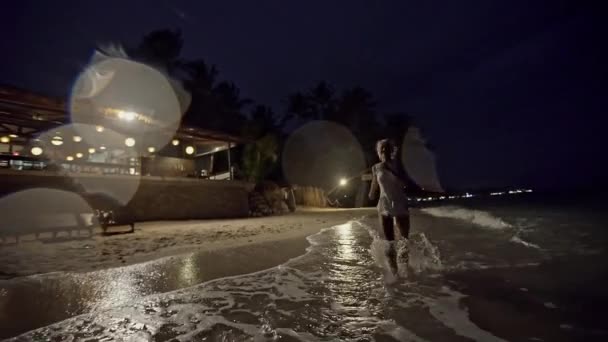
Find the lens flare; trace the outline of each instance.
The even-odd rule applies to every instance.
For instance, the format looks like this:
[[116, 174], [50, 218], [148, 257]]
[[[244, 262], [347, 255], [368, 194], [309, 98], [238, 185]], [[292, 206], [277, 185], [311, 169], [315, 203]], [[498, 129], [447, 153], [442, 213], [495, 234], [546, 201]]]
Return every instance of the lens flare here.
[[0, 215], [3, 219], [3, 223], [0, 227], [1, 233], [6, 233], [7, 231], [35, 233], [42, 231], [49, 227], [78, 227], [82, 222], [86, 227], [92, 224], [93, 211], [87, 202], [81, 197], [73, 192], [69, 192], [60, 190], [45, 188], [36, 188], [13, 193], [0, 199]]
[[291, 134], [286, 143], [282, 155], [282, 164], [284, 173], [288, 181], [293, 184], [318, 186], [327, 189], [336, 187], [336, 175], [356, 175], [362, 172], [366, 167], [365, 156], [359, 142], [347, 128], [339, 124], [327, 121], [315, 121], [306, 124]]
[[[141, 146], [151, 146], [158, 150], [170, 143], [179, 127], [182, 113], [180, 103], [169, 78], [155, 68], [124, 58], [105, 57], [98, 54], [95, 59], [78, 78], [74, 86], [70, 100], [71, 122], [98, 126], [95, 132], [79, 132], [79, 134], [88, 145], [99, 146], [97, 139], [109, 130], [125, 135]], [[126, 144], [131, 148], [135, 145]]]
[[443, 191], [439, 179], [436, 167], [435, 154], [426, 147], [426, 142], [422, 136], [418, 128], [412, 126], [407, 132], [404, 138], [401, 150], [401, 159], [404, 167], [410, 177], [421, 187], [426, 190], [433, 191]]
[[77, 131], [81, 137], [96, 136], [94, 143], [88, 146], [98, 146], [102, 153], [97, 153], [96, 147], [88, 147], [87, 150], [89, 154], [87, 158], [89, 172], [85, 174], [74, 172], [68, 173], [64, 175], [70, 178], [87, 193], [102, 193], [114, 199], [118, 202], [124, 204], [128, 203], [138, 190], [141, 181], [139, 175], [128, 177], [109, 177], [105, 175], [128, 175], [131, 167], [131, 159], [139, 157], [139, 153], [134, 147], [124, 146], [129, 138], [108, 128], [101, 134], [97, 133], [97, 125], [73, 124], [68, 124], [43, 133], [38, 138], [37, 146], [45, 150], [45, 156], [50, 164], [55, 165], [61, 170], [61, 163], [72, 162], [77, 158], [84, 158], [83, 143], [78, 143], [71, 140], [62, 140], [62, 145], [56, 146], [53, 142], [52, 137], [61, 136], [73, 136]]

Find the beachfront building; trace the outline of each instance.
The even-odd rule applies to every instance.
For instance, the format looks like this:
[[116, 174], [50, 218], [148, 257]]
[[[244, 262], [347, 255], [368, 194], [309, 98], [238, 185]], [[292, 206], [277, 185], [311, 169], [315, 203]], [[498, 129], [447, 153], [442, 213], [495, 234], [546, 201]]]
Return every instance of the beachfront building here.
[[[130, 137], [128, 133], [122, 134], [121, 127], [130, 121], [139, 119], [146, 125], [154, 125], [153, 121], [148, 122], [142, 114], [109, 108], [104, 109], [104, 121], [110, 122], [112, 132], [104, 125], [99, 124], [99, 116], [91, 115], [90, 130], [95, 129], [94, 145], [86, 142], [82, 135], [87, 133], [84, 127], [65, 125], [71, 121], [66, 111], [66, 103], [62, 100], [25, 91], [13, 87], [1, 86], [0, 91], [0, 168], [19, 170], [45, 170], [49, 167], [60, 166], [64, 171], [110, 175], [134, 175], [176, 177], [193, 177], [213, 179], [232, 179], [231, 166], [231, 149], [244, 142], [242, 138], [227, 134], [193, 127], [180, 126], [163, 148], [141, 145], [136, 137]], [[112, 139], [119, 135], [125, 139]], [[50, 165], [52, 160], [58, 165]]]
[[[131, 206], [139, 220], [224, 217], [247, 216], [246, 184], [233, 180], [233, 149], [246, 141], [238, 136], [181, 125], [178, 119], [174, 126], [156, 123], [153, 116], [139, 111], [107, 107], [86, 109], [87, 103], [69, 104], [63, 100], [30, 92], [10, 86], [0, 86], [0, 176], [2, 180], [1, 195], [39, 186], [60, 187], [64, 179], [92, 180], [86, 184], [97, 183], [97, 189], [84, 189], [94, 191], [122, 191], [124, 184], [132, 184], [137, 179], [137, 191], [123, 204]], [[79, 113], [91, 113], [79, 116], [79, 122], [75, 124], [67, 108], [77, 104]], [[138, 129], [132, 129], [134, 122]]]

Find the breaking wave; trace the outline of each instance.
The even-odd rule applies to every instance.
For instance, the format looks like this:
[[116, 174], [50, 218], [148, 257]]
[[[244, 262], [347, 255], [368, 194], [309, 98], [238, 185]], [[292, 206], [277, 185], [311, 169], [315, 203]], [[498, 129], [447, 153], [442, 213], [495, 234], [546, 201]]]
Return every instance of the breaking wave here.
[[440, 206], [442, 207], [425, 208], [420, 210], [423, 212], [432, 216], [455, 219], [465, 221], [481, 227], [493, 229], [501, 229], [512, 228], [512, 225], [486, 211], [470, 209], [456, 206]]
[[82, 339], [144, 341], [332, 341], [415, 341], [452, 340], [463, 337], [475, 340], [500, 341], [495, 336], [481, 329], [469, 320], [467, 309], [458, 304], [463, 294], [448, 289], [438, 277], [442, 268], [438, 248], [423, 234], [414, 234], [408, 245], [397, 244], [397, 250], [409, 252], [409, 259], [416, 276], [404, 278], [398, 277], [394, 283], [388, 284], [379, 269], [385, 264], [385, 252], [390, 245], [374, 235], [377, 230], [358, 222], [351, 222], [322, 231], [308, 238], [311, 244], [306, 254], [271, 269], [250, 274], [219, 279], [181, 290], [146, 297], [135, 303], [126, 303], [122, 306], [79, 316], [17, 337], [13, 341], [48, 340], [78, 340]]
[[515, 235], [509, 240], [512, 242], [517, 243], [529, 248], [540, 249], [541, 249], [540, 246], [537, 245], [533, 243], [526, 241], [522, 239], [517, 235]]

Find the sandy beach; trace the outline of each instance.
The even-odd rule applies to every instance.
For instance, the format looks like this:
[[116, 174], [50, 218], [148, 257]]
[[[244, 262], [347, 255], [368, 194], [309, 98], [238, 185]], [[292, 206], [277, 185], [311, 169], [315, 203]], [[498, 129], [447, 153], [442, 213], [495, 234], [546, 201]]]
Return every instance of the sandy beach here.
[[[16, 277], [55, 272], [84, 272], [134, 264], [169, 256], [199, 251], [214, 251], [253, 244], [299, 238], [305, 243], [305, 237], [315, 233], [324, 228], [343, 223], [351, 219], [375, 214], [374, 209], [359, 209], [355, 210], [300, 208], [296, 213], [268, 217], [218, 220], [164, 221], [137, 223], [135, 233], [127, 234], [102, 235], [100, 230], [95, 231], [93, 237], [88, 237], [86, 232], [82, 230], [83, 237], [70, 236], [65, 231], [55, 239], [43, 234], [37, 239], [33, 236], [25, 236], [18, 245], [11, 240], [0, 245], [0, 279], [8, 279]], [[113, 227], [112, 231], [127, 231], [127, 227]]]
[[[131, 326], [120, 328], [113, 322], [130, 316], [132, 307], [148, 315], [148, 309], [137, 307], [142, 303], [154, 302], [160, 308], [177, 301], [175, 309], [166, 309], [169, 313], [185, 311], [175, 317], [200, 314], [196, 303], [209, 293], [234, 298], [236, 312], [247, 306], [255, 314], [257, 305], [288, 305], [276, 314], [307, 308], [294, 301], [265, 303], [261, 298], [277, 296], [274, 291], [288, 291], [283, 294], [287, 299], [295, 293], [306, 294], [319, 310], [336, 310], [342, 306], [365, 307], [367, 311], [381, 310], [387, 296], [375, 265], [374, 247], [368, 232], [357, 225], [375, 226], [375, 208], [343, 210], [303, 208], [292, 214], [259, 218], [139, 223], [135, 233], [104, 236], [97, 231], [93, 237], [69, 238], [67, 234], [56, 239], [28, 237], [18, 244], [3, 244], [0, 248], [0, 264], [4, 280], [0, 280], [0, 338], [12, 337], [42, 327], [50, 327], [18, 337], [15, 341], [25, 341], [35, 337], [78, 334], [101, 324], [100, 336], [114, 336], [118, 330], [130, 334], [162, 334], [164, 323], [175, 337], [183, 332], [170, 330], [184, 323], [180, 320], [166, 324], [164, 315], [158, 318], [159, 330], [139, 331]], [[603, 266], [593, 262], [599, 257], [595, 254], [572, 258], [532, 259], [541, 252], [523, 244], [512, 242], [506, 232], [493, 230], [498, 219], [488, 214], [461, 210], [468, 219], [438, 217], [412, 210], [412, 231], [415, 248], [423, 248], [409, 261], [424, 268], [433, 252], [429, 247], [436, 246], [441, 254], [441, 276], [433, 277], [433, 271], [423, 270], [422, 275], [395, 287], [402, 295], [420, 298], [416, 305], [387, 304], [398, 325], [412, 329], [408, 332], [429, 340], [459, 340], [464, 336], [475, 340], [546, 341], [599, 340], [606, 336], [603, 324], [606, 314], [605, 272]], [[330, 329], [316, 334], [339, 334], [339, 324], [327, 323], [327, 316], [315, 322]], [[260, 296], [256, 301], [239, 304], [243, 293], [254, 290], [259, 285]], [[475, 255], [500, 257], [504, 259], [476, 259], [488, 265], [471, 266], [470, 257]], [[156, 322], [153, 314], [140, 319], [145, 324]], [[348, 320], [349, 312], [337, 310], [334, 315]], [[370, 325], [377, 318], [362, 311]], [[288, 326], [295, 323], [284, 317], [277, 321]], [[289, 260], [299, 260], [286, 268], [274, 267], [287, 264]], [[484, 218], [487, 228], [480, 227], [478, 218]], [[226, 313], [222, 311], [211, 319], [222, 319]], [[339, 303], [324, 309], [326, 301]], [[290, 266], [302, 270], [290, 274]], [[412, 337], [401, 334], [397, 341]], [[426, 292], [432, 288], [436, 288], [436, 295]], [[251, 329], [259, 329], [258, 323], [252, 323]], [[360, 331], [346, 329], [342, 334]], [[351, 220], [363, 223], [343, 224]], [[351, 319], [360, 320], [359, 312]], [[325, 228], [339, 226], [317, 234]], [[420, 239], [423, 234], [430, 242]], [[309, 239], [313, 235], [317, 244]]]

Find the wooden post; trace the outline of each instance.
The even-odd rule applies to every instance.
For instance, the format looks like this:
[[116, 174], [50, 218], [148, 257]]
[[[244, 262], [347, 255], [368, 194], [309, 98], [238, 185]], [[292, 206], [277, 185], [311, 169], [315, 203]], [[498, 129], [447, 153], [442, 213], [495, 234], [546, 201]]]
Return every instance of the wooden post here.
[[231, 154], [230, 147], [231, 149], [231, 144], [232, 143], [228, 142], [228, 150], [227, 148], [228, 157], [229, 175], [229, 180], [233, 180], [234, 178], [231, 161]]

